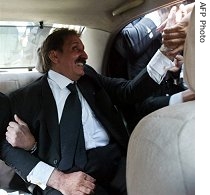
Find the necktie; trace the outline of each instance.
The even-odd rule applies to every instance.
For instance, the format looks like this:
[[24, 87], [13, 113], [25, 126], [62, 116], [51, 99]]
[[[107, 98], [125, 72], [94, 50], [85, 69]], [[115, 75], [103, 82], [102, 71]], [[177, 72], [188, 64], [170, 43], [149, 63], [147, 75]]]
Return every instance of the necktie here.
[[61, 160], [59, 164], [59, 168], [64, 171], [68, 170], [74, 166], [76, 166], [82, 169], [83, 169], [86, 163], [86, 155], [84, 137], [81, 116], [82, 118], [82, 113], [81, 104], [79, 99], [77, 90], [75, 84], [70, 84], [66, 87], [70, 90], [70, 93], [66, 100], [63, 111], [60, 123], [60, 130], [61, 152]]

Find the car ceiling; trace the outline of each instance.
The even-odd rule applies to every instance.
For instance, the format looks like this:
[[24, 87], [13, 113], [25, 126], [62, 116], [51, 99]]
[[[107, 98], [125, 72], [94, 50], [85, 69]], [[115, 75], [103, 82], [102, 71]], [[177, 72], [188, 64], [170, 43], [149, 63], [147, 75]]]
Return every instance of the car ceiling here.
[[[113, 32], [120, 28], [120, 26], [124, 25], [129, 22], [129, 20], [133, 19], [142, 14], [144, 14], [148, 11], [166, 5], [176, 3], [181, 0], [0, 0], [0, 21], [31, 21], [39, 23], [41, 21], [43, 21], [45, 26], [53, 23], [66, 24], [79, 25], [86, 26], [90, 28], [99, 29], [109, 32]], [[140, 4], [142, 1], [143, 3], [134, 8], [129, 9], [129, 10], [113, 16], [113, 12], [117, 9], [126, 4], [131, 7], [135, 4]]]

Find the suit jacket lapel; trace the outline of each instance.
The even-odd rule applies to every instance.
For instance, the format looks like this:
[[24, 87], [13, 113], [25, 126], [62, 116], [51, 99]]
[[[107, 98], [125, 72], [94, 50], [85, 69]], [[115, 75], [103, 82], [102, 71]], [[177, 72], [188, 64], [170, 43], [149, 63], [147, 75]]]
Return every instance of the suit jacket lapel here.
[[121, 117], [117, 111], [116, 108], [114, 108], [112, 103], [108, 95], [98, 82], [97, 77], [95, 80], [94, 75], [85, 75], [79, 79], [78, 82], [78, 86], [82, 94], [86, 100], [93, 111], [97, 118], [102, 124], [110, 135], [111, 135], [116, 138], [115, 139], [119, 141], [120, 145], [125, 148], [127, 147], [128, 138], [128, 134], [121, 118]]
[[47, 129], [52, 140], [52, 142], [55, 147], [59, 155], [60, 153], [60, 137], [58, 121], [58, 116], [56, 104], [51, 90], [47, 80], [47, 74], [43, 76], [42, 92], [43, 102], [42, 109], [43, 107], [44, 116], [47, 128]]
[[[109, 125], [111, 125], [109, 121], [108, 122], [106, 116], [111, 114], [109, 113], [111, 112], [107, 113], [107, 106], [109, 107], [109, 105], [105, 105], [103, 99], [105, 98], [106, 94], [104, 94], [104, 91], [99, 88], [98, 85], [92, 85], [86, 79], [84, 75], [79, 81], [78, 84], [79, 89], [83, 96], [86, 100], [93, 111], [94, 113], [103, 125], [108, 129], [110, 129], [109, 126], [110, 127]], [[107, 125], [108, 123], [108, 126]]]

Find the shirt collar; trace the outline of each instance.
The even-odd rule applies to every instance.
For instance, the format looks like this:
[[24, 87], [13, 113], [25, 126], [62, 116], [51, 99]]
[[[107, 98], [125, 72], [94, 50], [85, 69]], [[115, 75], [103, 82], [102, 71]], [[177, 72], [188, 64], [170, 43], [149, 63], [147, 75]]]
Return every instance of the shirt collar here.
[[75, 82], [73, 81], [57, 72], [53, 71], [54, 70], [49, 70], [48, 73], [48, 78], [55, 82], [61, 89], [63, 89], [69, 84]]

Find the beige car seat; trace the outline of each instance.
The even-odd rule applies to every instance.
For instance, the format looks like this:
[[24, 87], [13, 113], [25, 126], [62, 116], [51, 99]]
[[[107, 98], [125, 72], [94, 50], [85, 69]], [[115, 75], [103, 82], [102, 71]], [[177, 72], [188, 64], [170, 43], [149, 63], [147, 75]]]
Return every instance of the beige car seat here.
[[[127, 158], [127, 170], [126, 174], [128, 195], [190, 195], [195, 194], [195, 101], [191, 101], [189, 102], [183, 103], [172, 106], [168, 106], [152, 113], [147, 116], [140, 121], [134, 130], [132, 134], [129, 142]], [[184, 77], [190, 89], [195, 91], [195, 34], [195, 11], [193, 10], [191, 17], [184, 50], [185, 70]]]
[[0, 161], [0, 188], [8, 189], [9, 187], [9, 185], [14, 175], [14, 171], [9, 167], [1, 160]]

